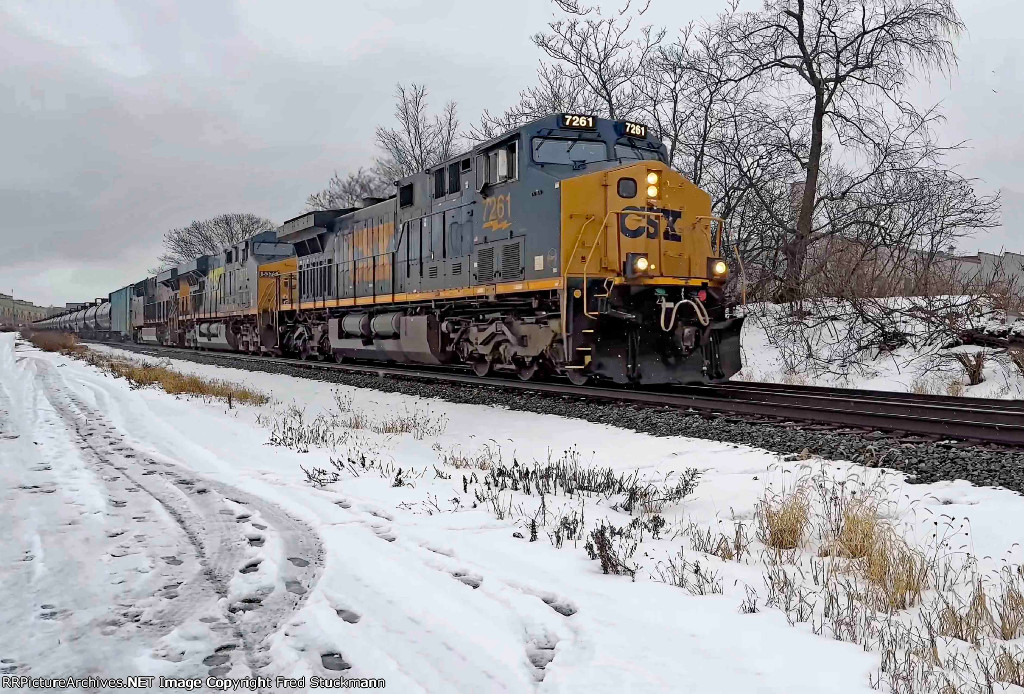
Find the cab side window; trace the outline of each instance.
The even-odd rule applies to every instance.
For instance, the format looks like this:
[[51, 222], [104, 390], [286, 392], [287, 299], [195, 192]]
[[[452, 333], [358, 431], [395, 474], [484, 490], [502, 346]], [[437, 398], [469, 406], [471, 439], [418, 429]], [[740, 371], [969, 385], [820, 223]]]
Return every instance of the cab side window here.
[[459, 161], [448, 165], [448, 194], [454, 194], [459, 192], [460, 188], [460, 166]]
[[477, 185], [479, 189], [484, 183], [494, 185], [518, 178], [518, 143], [514, 141], [501, 146], [484, 154], [478, 156], [477, 169]]
[[434, 199], [445, 197], [445, 170], [443, 167], [438, 169], [434, 172]]

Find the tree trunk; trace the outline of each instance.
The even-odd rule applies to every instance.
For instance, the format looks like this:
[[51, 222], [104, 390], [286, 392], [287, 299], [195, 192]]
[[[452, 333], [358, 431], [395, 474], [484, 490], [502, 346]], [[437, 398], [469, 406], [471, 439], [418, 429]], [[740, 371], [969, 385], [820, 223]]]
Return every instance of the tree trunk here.
[[806, 174], [794, 236], [783, 250], [787, 265], [784, 277], [784, 284], [782, 294], [785, 301], [799, 301], [803, 296], [804, 267], [812, 232], [813, 218], [823, 145], [823, 127], [825, 110], [823, 89], [816, 87], [810, 148], [806, 169]]

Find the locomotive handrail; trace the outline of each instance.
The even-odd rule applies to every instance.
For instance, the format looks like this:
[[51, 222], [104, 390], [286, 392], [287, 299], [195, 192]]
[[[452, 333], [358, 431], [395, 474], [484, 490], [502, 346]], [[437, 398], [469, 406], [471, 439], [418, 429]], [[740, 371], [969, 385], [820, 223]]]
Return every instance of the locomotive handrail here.
[[714, 221], [718, 222], [717, 229], [717, 237], [715, 243], [715, 254], [717, 257], [721, 257], [721, 253], [722, 233], [726, 223], [723, 217], [710, 215], [706, 216], [701, 215], [694, 218], [697, 220], [701, 220], [705, 219], [710, 221]]
[[[588, 214], [586, 220], [578, 233], [576, 242], [565, 266], [563, 274], [562, 308], [561, 315], [561, 327], [566, 361], [569, 361], [569, 341], [567, 329], [568, 287], [569, 268], [583, 238], [587, 226], [597, 218]], [[597, 318], [597, 314], [589, 314], [588, 309], [587, 277], [589, 265], [595, 255], [593, 251], [585, 258], [582, 277], [583, 283], [583, 314], [589, 318]], [[597, 229], [602, 230], [606, 229], [609, 217], [613, 215], [618, 216], [628, 212], [624, 210], [609, 210], [602, 223]], [[643, 210], [631, 211], [627, 214], [636, 214], [646, 216], [662, 214], [657, 211]], [[663, 251], [659, 234], [659, 254], [658, 263], [662, 264]], [[593, 248], [595, 252], [600, 242], [600, 237], [596, 234]]]
[[[589, 318], [597, 318], [597, 314], [589, 314], [587, 307], [588, 302], [587, 282], [588, 268], [595, 254], [591, 253], [587, 258], [584, 264], [583, 273], [583, 298], [584, 302], [583, 313]], [[606, 228], [610, 215], [634, 214], [646, 216], [657, 215], [662, 214], [658, 211], [641, 211], [611, 210], [606, 216], [600, 228], [602, 230]], [[661, 235], [659, 233], [658, 238], [659, 252], [658, 262], [661, 266], [663, 259], [663, 251]], [[597, 235], [594, 247], [596, 249], [601, 239]]]

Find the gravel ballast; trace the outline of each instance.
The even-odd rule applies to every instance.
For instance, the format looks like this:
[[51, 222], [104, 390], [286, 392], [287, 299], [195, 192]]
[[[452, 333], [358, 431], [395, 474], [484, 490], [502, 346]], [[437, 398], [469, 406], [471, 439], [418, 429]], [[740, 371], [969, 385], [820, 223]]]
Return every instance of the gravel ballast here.
[[895, 435], [876, 435], [822, 430], [814, 425], [785, 426], [778, 422], [743, 421], [730, 417], [688, 413], [672, 408], [589, 401], [576, 396], [542, 393], [482, 384], [467, 385], [406, 376], [325, 369], [254, 359], [239, 359], [229, 354], [176, 350], [165, 355], [152, 355], [152, 348], [140, 348], [134, 345], [113, 345], [149, 356], [164, 356], [198, 363], [285, 375], [362, 388], [444, 400], [456, 403], [506, 407], [511, 409], [573, 418], [620, 427], [657, 436], [684, 436], [756, 447], [783, 455], [812, 456], [898, 470], [907, 474], [909, 482], [922, 483], [962, 479], [980, 486], [999, 486], [1024, 494], [1024, 450], [977, 445], [958, 441], [922, 442]]

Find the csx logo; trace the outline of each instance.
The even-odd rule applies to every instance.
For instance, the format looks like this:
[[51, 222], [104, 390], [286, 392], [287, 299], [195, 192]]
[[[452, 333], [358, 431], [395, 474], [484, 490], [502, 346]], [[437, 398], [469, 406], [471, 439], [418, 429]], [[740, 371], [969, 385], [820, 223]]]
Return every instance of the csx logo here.
[[[623, 208], [623, 214], [619, 214], [619, 230], [622, 235], [632, 239], [637, 239], [645, 236], [650, 239], [657, 239], [660, 233], [665, 241], [681, 241], [681, 236], [676, 229], [675, 224], [681, 217], [682, 211], [659, 208], [643, 208], [632, 206]], [[664, 220], [664, 229], [661, 228]], [[640, 214], [628, 214], [634, 212]]]

